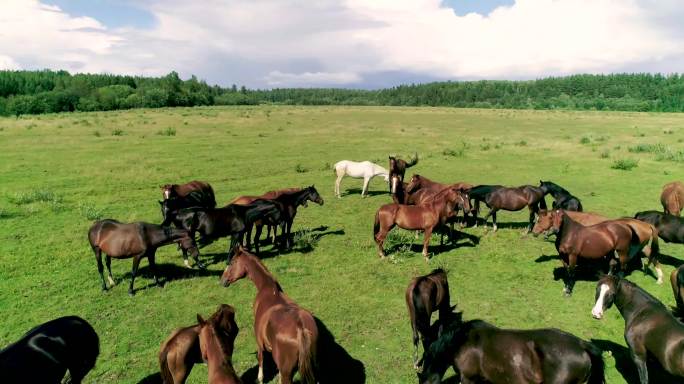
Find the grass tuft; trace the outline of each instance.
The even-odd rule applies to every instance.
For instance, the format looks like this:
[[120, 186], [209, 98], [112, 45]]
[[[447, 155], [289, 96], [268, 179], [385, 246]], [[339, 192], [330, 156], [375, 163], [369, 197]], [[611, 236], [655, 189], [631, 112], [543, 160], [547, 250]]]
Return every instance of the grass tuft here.
[[62, 196], [58, 195], [53, 192], [49, 190], [44, 190], [35, 190], [27, 192], [22, 192], [16, 193], [8, 198], [10, 202], [16, 205], [23, 205], [30, 204], [36, 202], [59, 203], [63, 202]]
[[104, 210], [100, 209], [89, 203], [81, 203], [78, 208], [81, 216], [89, 220], [98, 220], [104, 217]]
[[309, 169], [305, 167], [301, 164], [297, 164], [295, 168], [295, 171], [298, 173], [304, 173], [309, 172]]
[[623, 159], [617, 159], [612, 163], [611, 168], [613, 169], [629, 171], [638, 166], [638, 160], [631, 159], [627, 158]]
[[111, 133], [112, 136], [122, 136], [124, 135], [124, 131], [121, 129], [116, 128], [118, 129], [113, 129]]

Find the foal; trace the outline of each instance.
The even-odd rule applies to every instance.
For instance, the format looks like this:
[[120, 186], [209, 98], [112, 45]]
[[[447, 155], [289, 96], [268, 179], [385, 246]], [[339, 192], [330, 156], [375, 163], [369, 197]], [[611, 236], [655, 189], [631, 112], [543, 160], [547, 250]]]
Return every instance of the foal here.
[[434, 341], [436, 336], [430, 333], [431, 324], [431, 316], [433, 312], [439, 311], [440, 332], [441, 334], [441, 327], [449, 316], [451, 311], [456, 307], [450, 307], [450, 300], [449, 289], [446, 271], [438, 267], [428, 274], [413, 278], [407, 287], [405, 296], [413, 334], [414, 356], [414, 367], [418, 368], [419, 363], [418, 358], [418, 346], [419, 336], [422, 341], [424, 351], [427, 351], [430, 344]]
[[279, 372], [281, 383], [290, 384], [297, 369], [304, 383], [311, 384], [317, 382], [315, 377], [318, 331], [316, 323], [311, 313], [298, 305], [284, 293], [278, 282], [255, 255], [246, 251], [238, 245], [230, 263], [223, 273], [220, 281], [226, 287], [245, 277], [250, 278], [256, 287], [257, 291], [253, 307], [255, 316], [254, 327], [257, 345], [257, 353], [259, 366], [258, 381], [263, 383], [263, 375], [264, 353], [271, 353]]
[[235, 371], [232, 365], [232, 357], [234, 345], [234, 341], [237, 336], [239, 329], [235, 321], [235, 312], [234, 308], [226, 304], [222, 304], [214, 315], [205, 321], [198, 313], [197, 317], [199, 330], [199, 342], [202, 360], [208, 363], [208, 384], [237, 384], [242, 383]]
[[98, 270], [102, 280], [102, 291], [107, 290], [103, 272], [102, 253], [106, 253], [106, 265], [109, 273], [108, 278], [111, 285], [115, 285], [111, 271], [111, 258], [123, 259], [134, 258], [128, 295], [134, 295], [133, 287], [140, 260], [145, 257], [148, 259], [156, 284], [160, 285], [157, 275], [155, 260], [156, 248], [176, 242], [181, 245], [185, 255], [187, 250], [191, 250], [195, 261], [199, 263], [198, 257], [199, 253], [189, 232], [183, 229], [176, 229], [148, 223], [138, 222], [126, 224], [112, 219], [103, 219], [95, 222], [91, 227], [88, 234], [90, 244], [96, 257]]

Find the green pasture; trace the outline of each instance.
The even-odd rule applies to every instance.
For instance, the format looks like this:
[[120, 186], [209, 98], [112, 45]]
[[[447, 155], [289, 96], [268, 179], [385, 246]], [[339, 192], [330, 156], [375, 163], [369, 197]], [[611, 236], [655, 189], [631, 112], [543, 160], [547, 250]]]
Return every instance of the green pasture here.
[[[591, 318], [595, 281], [579, 281], [571, 298], [562, 297], [562, 282], [554, 279], [554, 270], [561, 265], [552, 242], [521, 234], [528, 211], [499, 213], [499, 232], [490, 234], [480, 227], [463, 229], [481, 240], [476, 247], [463, 238], [454, 246], [439, 249], [439, 237], [433, 236], [429, 265], [420, 256], [420, 242], [408, 231], [389, 240], [394, 249], [387, 261], [379, 260], [372, 237], [373, 216], [378, 206], [391, 201], [382, 178], [371, 182], [371, 197], [360, 198], [361, 180], [345, 178], [341, 188], [350, 192], [339, 199], [333, 196], [334, 173], [331, 165], [340, 160], [372, 160], [386, 167], [388, 154], [410, 155], [417, 152], [421, 161], [406, 173], [417, 173], [438, 181], [517, 185], [538, 184], [540, 179], [555, 181], [580, 198], [586, 210], [617, 217], [649, 209], [660, 209], [659, 194], [664, 183], [684, 179], [684, 115], [678, 114], [367, 107], [259, 107], [207, 107], [64, 114], [0, 119], [0, 347], [10, 343], [36, 324], [64, 315], [78, 315], [90, 321], [100, 335], [101, 351], [96, 367], [86, 378], [87, 383], [152, 383], [158, 370], [157, 356], [160, 344], [174, 328], [195, 323], [196, 313], [209, 316], [221, 302], [235, 306], [240, 330], [232, 360], [238, 373], [253, 372], [256, 363], [252, 308], [255, 290], [249, 279], [224, 289], [217, 282], [225, 264], [226, 239], [201, 250], [210, 272], [185, 269], [176, 246], [163, 247], [156, 253], [165, 287], [155, 288], [146, 261], [142, 262], [136, 297], [127, 296], [131, 260], [114, 260], [112, 266], [118, 285], [103, 294], [94, 257], [87, 242], [87, 230], [95, 218], [160, 222], [160, 184], [198, 179], [212, 183], [220, 206], [236, 196], [285, 187], [315, 185], [325, 200], [324, 206], [310, 205], [299, 212], [293, 230], [309, 232], [316, 241], [312, 250], [301, 244], [294, 252], [277, 255], [267, 245], [264, 263], [277, 278], [288, 295], [319, 317], [351, 356], [363, 362], [368, 383], [415, 383], [410, 328], [403, 295], [410, 278], [439, 266], [448, 268], [452, 300], [463, 312], [466, 319], [480, 318], [505, 328], [557, 327], [604, 346], [608, 383], [623, 383], [632, 373], [624, 359], [623, 320], [614, 307], [601, 322]], [[628, 277], [670, 306], [674, 303], [670, 287], [656, 285], [655, 279], [637, 270]], [[684, 247], [663, 243], [666, 277], [684, 258]], [[205, 366], [196, 366], [188, 382], [201, 383], [207, 380]]]

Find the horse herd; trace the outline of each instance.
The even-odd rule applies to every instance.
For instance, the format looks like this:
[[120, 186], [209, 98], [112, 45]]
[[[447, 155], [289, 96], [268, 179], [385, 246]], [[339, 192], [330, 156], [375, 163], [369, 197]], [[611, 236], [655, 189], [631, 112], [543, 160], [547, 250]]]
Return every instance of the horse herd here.
[[[424, 232], [423, 257], [429, 261], [428, 245], [433, 232], [440, 230], [452, 241], [459, 232], [455, 227], [477, 226], [481, 203], [490, 208], [483, 221], [485, 227], [490, 216], [496, 232], [498, 211], [530, 210], [526, 232], [555, 236], [555, 246], [565, 267], [564, 292], [570, 296], [574, 286], [576, 267], [587, 267], [600, 271], [591, 315], [598, 320], [614, 303], [626, 321], [625, 337], [642, 383], [648, 383], [647, 359], [654, 358], [672, 375], [684, 377], [684, 325], [658, 300], [622, 276], [642, 254], [654, 268], [658, 284], [662, 282], [658, 242], [659, 237], [668, 242], [684, 243], [684, 220], [679, 217], [684, 199], [684, 184], [676, 182], [665, 186], [661, 199], [665, 212], [651, 211], [637, 213], [634, 218], [612, 219], [584, 211], [580, 200], [553, 182], [541, 181], [539, 186], [506, 187], [499, 185], [475, 185], [463, 182], [443, 184], [415, 174], [405, 183], [405, 170], [419, 163], [417, 155], [410, 161], [389, 157], [389, 170], [371, 162], [342, 161], [335, 164], [335, 196], [340, 197], [340, 183], [345, 175], [364, 179], [361, 195], [366, 196], [371, 178], [381, 176], [387, 181], [393, 202], [378, 207], [372, 228], [380, 257], [385, 258], [384, 241], [394, 226]], [[214, 192], [209, 183], [196, 181], [162, 186], [162, 225], [141, 222], [123, 223], [110, 219], [94, 222], [87, 235], [95, 256], [103, 290], [107, 289], [102, 258], [104, 253], [110, 286], [114, 285], [110, 264], [112, 258], [133, 258], [129, 295], [134, 295], [134, 281], [141, 258], [147, 258], [156, 283], [155, 252], [161, 246], [177, 243], [187, 266], [190, 254], [198, 268], [205, 268], [199, 258], [199, 247], [228, 236], [228, 264], [219, 280], [225, 288], [246, 277], [252, 281], [257, 291], [253, 306], [259, 382], [263, 382], [265, 360], [275, 363], [281, 383], [291, 383], [297, 371], [304, 383], [324, 382], [320, 358], [327, 352], [320, 344], [322, 330], [313, 315], [290, 298], [258, 257], [263, 227], [267, 227], [266, 237], [278, 251], [293, 247], [291, 228], [299, 207], [310, 202], [325, 204], [315, 187], [278, 189], [258, 196], [241, 196], [217, 209]], [[436, 269], [429, 274], [411, 279], [405, 295], [411, 325], [414, 350], [413, 362], [420, 383], [439, 383], [448, 368], [453, 367], [461, 383], [605, 383], [602, 351], [596, 345], [558, 329], [517, 330], [502, 329], [481, 320], [464, 321], [451, 302], [446, 270]], [[71, 315], [39, 325], [0, 352], [3, 381], [59, 383], [68, 371], [71, 382], [78, 383], [95, 364], [99, 351], [99, 338], [90, 323]], [[197, 323], [174, 331], [162, 344], [159, 355], [160, 374], [164, 383], [184, 383], [195, 363], [208, 363], [208, 383], [239, 383], [241, 379], [232, 367], [233, 343], [239, 331], [233, 306], [221, 304], [216, 312], [206, 319], [197, 314]], [[684, 266], [672, 272], [671, 279], [676, 304], [684, 311]], [[553, 195], [552, 209], [548, 211], [544, 196]], [[431, 322], [432, 312], [439, 312], [436, 322]], [[422, 358], [418, 358], [419, 340], [423, 348]]]

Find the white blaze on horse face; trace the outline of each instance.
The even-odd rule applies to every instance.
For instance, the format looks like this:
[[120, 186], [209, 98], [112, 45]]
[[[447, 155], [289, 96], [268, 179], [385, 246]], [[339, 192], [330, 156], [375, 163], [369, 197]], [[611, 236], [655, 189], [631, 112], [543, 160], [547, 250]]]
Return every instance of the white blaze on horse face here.
[[593, 306], [592, 313], [593, 317], [597, 319], [601, 319], [603, 315], [603, 308], [604, 304], [605, 296], [609, 289], [608, 285], [603, 283], [600, 287], [600, 289], [599, 296], [594, 307]]
[[396, 193], [398, 181], [400, 179], [396, 176], [393, 176], [392, 178], [391, 189], [391, 193]]
[[167, 188], [165, 191], [164, 189], [163, 196], [164, 194], [164, 199], [169, 199], [170, 193], [170, 192]]

